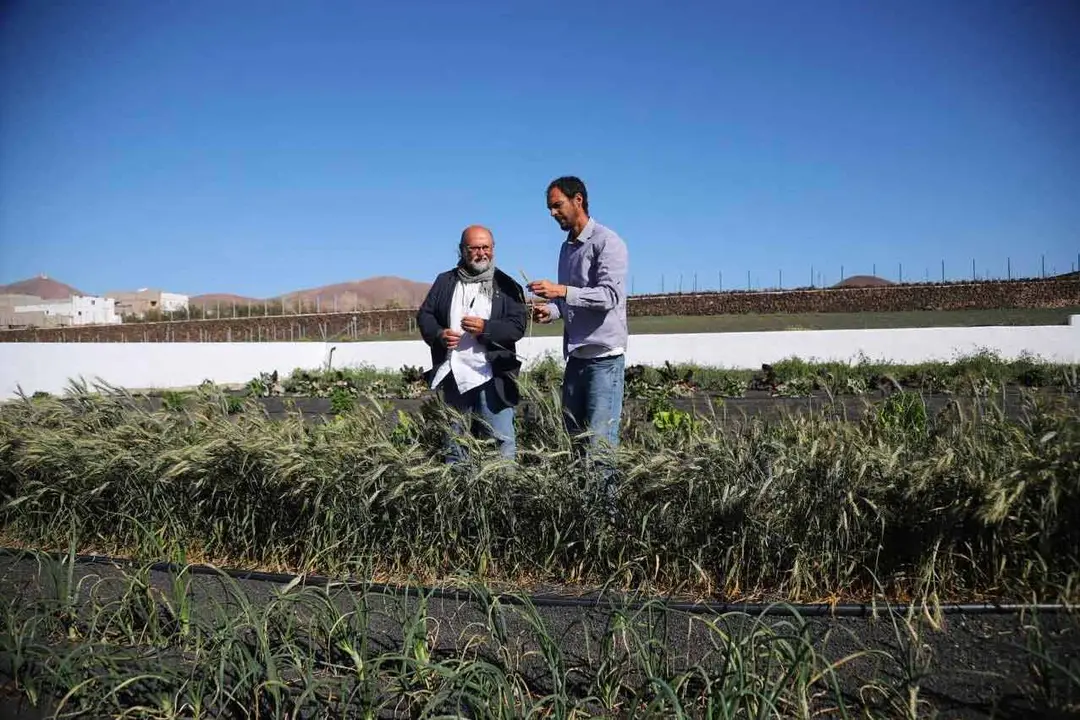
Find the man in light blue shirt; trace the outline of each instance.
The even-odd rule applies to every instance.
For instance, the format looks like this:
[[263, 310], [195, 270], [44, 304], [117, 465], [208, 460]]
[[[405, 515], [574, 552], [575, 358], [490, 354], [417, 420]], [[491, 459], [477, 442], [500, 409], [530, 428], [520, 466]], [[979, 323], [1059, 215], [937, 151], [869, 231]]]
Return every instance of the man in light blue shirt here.
[[622, 409], [626, 350], [628, 333], [626, 307], [628, 252], [625, 243], [615, 232], [592, 219], [589, 214], [587, 189], [580, 179], [567, 175], [550, 182], [547, 191], [547, 208], [567, 236], [560, 250], [557, 284], [544, 280], [529, 282], [528, 287], [532, 293], [548, 302], [534, 306], [533, 315], [535, 322], [548, 323], [561, 317], [564, 321], [563, 352], [566, 363], [562, 393], [565, 426], [572, 437], [589, 430], [591, 454], [602, 471], [605, 508], [610, 516], [614, 513], [614, 464], [610, 454], [618, 444]]

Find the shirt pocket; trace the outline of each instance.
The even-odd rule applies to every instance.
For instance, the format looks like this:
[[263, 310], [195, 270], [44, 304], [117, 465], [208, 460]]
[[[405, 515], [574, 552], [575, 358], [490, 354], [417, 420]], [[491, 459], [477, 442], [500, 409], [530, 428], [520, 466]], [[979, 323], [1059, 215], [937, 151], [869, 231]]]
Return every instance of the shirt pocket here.
[[580, 286], [588, 286], [594, 282], [594, 271], [595, 263], [593, 257], [593, 249], [586, 247], [578, 252], [574, 260], [574, 264], [575, 270], [572, 284]]

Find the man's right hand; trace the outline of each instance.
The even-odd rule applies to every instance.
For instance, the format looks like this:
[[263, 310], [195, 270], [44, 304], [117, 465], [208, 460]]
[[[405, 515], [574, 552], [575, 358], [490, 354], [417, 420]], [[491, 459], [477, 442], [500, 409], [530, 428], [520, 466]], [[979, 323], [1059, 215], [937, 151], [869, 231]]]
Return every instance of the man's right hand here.
[[544, 304], [534, 304], [532, 307], [532, 314], [534, 322], [538, 322], [542, 324], [546, 324], [552, 322], [551, 314], [551, 310], [545, 302]]
[[457, 330], [447, 328], [442, 331], [441, 337], [447, 348], [452, 349], [456, 348], [463, 333]]

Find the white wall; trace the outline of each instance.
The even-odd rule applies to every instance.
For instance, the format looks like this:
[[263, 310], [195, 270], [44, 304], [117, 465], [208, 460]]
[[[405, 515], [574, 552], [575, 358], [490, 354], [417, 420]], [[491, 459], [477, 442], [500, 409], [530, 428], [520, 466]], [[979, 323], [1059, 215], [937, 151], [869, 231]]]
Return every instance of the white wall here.
[[73, 296], [71, 300], [73, 320], [73, 325], [106, 324], [120, 323], [121, 319], [115, 313], [115, 300], [109, 298], [86, 296]]
[[70, 317], [70, 324], [75, 325], [110, 324], [119, 323], [120, 319], [115, 312], [115, 303], [114, 299], [92, 296], [73, 296], [67, 299], [33, 304], [17, 305], [12, 310], [17, 313], [41, 312], [48, 316]]
[[0, 343], [0, 400], [15, 396], [18, 385], [28, 394], [41, 390], [59, 394], [66, 388], [70, 378], [82, 377], [90, 383], [98, 378], [112, 385], [135, 389], [145, 389], [195, 386], [207, 379], [226, 384], [242, 384], [264, 372], [276, 371], [285, 376], [296, 368], [317, 368], [324, 362], [326, 347], [320, 343], [150, 343]]
[[663, 364], [665, 359], [702, 365], [757, 369], [763, 364], [794, 356], [807, 360], [856, 362], [862, 354], [870, 360], [909, 364], [938, 360], [947, 361], [984, 350], [996, 352], [1003, 358], [1016, 358], [1027, 353], [1051, 362], [1080, 363], [1080, 326], [1057, 326], [992, 326], [984, 327], [827, 330], [632, 336], [627, 362], [651, 365]]
[[[366, 364], [395, 371], [405, 365], [430, 367], [429, 350], [421, 340], [392, 342], [313, 343], [0, 343], [0, 398], [12, 397], [20, 384], [27, 394], [38, 390], [61, 392], [71, 378], [80, 376], [92, 381], [96, 376], [114, 385], [140, 389], [193, 386], [208, 378], [219, 383], [242, 384], [261, 373], [276, 370], [283, 376], [298, 367], [313, 369], [323, 366], [329, 354], [334, 368]], [[907, 363], [952, 359], [982, 350], [994, 351], [1007, 360], [1026, 353], [1053, 362], [1080, 363], [1080, 322], [1058, 326], [892, 329], [648, 335], [631, 335], [627, 356], [628, 364], [692, 363], [722, 367], [752, 369], [793, 356], [808, 360], [856, 362], [862, 354], [873, 360]], [[517, 346], [527, 365], [550, 354], [561, 359], [560, 337], [524, 338]]]
[[21, 306], [27, 305], [40, 304], [44, 302], [43, 299], [37, 296], [20, 294], [0, 294], [0, 309], [10, 309]]
[[189, 305], [189, 296], [175, 293], [161, 292], [159, 305], [162, 312], [177, 312], [187, 310]]
[[17, 305], [12, 308], [13, 312], [20, 313], [40, 312], [48, 316], [61, 316], [70, 317], [72, 313], [72, 304], [69, 298], [68, 300], [45, 302]]

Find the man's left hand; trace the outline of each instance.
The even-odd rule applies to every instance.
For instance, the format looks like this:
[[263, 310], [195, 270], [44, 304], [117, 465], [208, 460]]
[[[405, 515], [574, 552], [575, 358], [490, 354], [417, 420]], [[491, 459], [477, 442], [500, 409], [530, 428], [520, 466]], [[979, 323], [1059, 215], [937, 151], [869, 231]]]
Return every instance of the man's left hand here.
[[550, 300], [566, 297], [566, 286], [554, 283], [547, 280], [532, 281], [528, 284], [528, 288], [535, 296]]
[[466, 316], [462, 318], [461, 326], [463, 330], [473, 335], [478, 335], [482, 333], [486, 325], [486, 321], [482, 318], [474, 316]]

